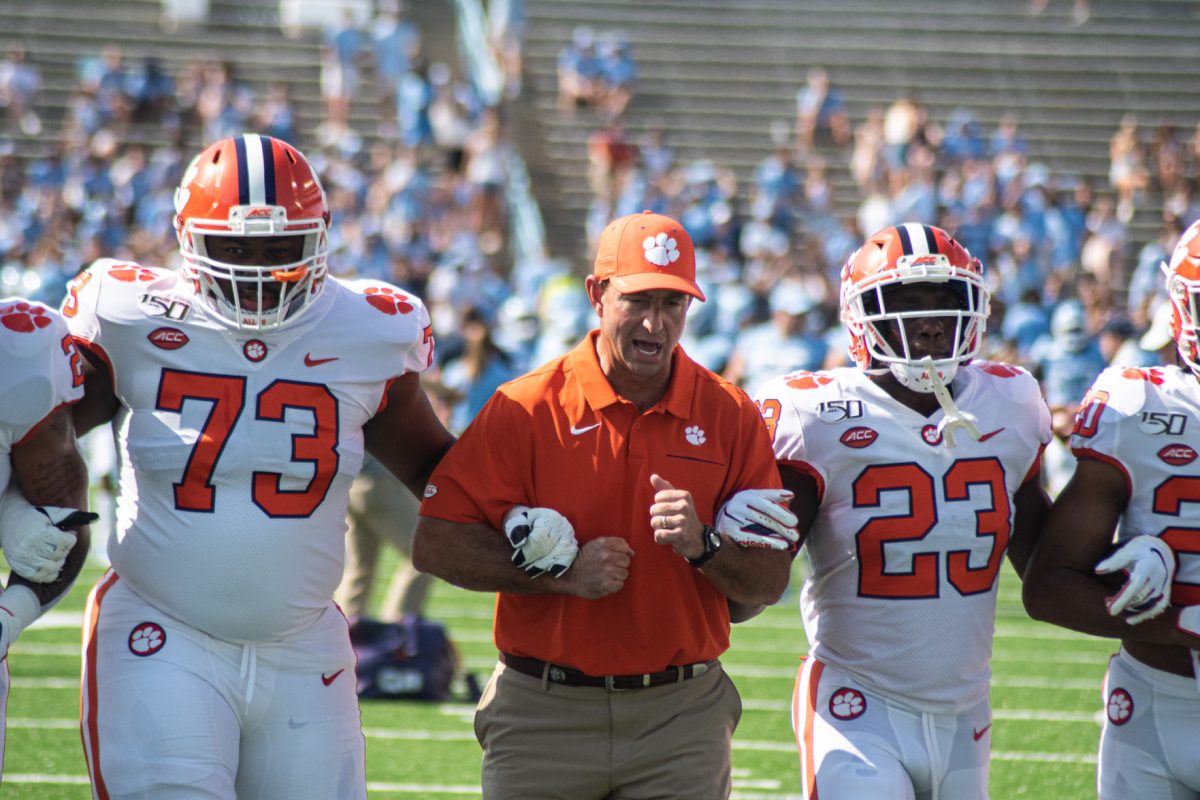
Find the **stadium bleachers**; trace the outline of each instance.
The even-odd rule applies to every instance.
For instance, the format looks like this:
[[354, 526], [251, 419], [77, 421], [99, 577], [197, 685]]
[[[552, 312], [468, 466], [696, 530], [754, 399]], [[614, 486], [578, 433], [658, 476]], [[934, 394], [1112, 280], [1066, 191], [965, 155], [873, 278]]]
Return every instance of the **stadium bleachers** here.
[[[526, 56], [528, 102], [533, 103], [547, 147], [527, 155], [531, 169], [558, 175], [558, 190], [542, 187], [542, 206], [557, 211], [547, 222], [552, 243], [565, 253], [581, 250], [586, 204], [586, 137], [597, 121], [586, 113], [564, 120], [557, 107], [556, 58], [576, 26], [621, 31], [629, 40], [640, 68], [639, 89], [627, 113], [627, 131], [636, 135], [653, 119], [667, 121], [679, 163], [706, 157], [735, 168], [745, 190], [754, 166], [772, 150], [767, 128], [776, 120], [793, 123], [796, 95], [810, 66], [825, 66], [856, 124], [872, 106], [885, 106], [903, 94], [913, 95], [943, 124], [954, 108], [969, 108], [989, 132], [1003, 113], [1014, 112], [1031, 147], [1030, 160], [1044, 163], [1056, 174], [1090, 178], [1098, 188], [1108, 185], [1109, 140], [1123, 114], [1133, 112], [1146, 127], [1172, 122], [1186, 132], [1196, 126], [1200, 87], [1187, 80], [1199, 48], [1187, 25], [1200, 15], [1200, 4], [1178, 0], [1138, 3], [1096, 0], [1086, 25], [1072, 25], [1070, 3], [1052, 3], [1042, 15], [1030, 15], [1024, 2], [997, 3], [978, 0], [912, 0], [902, 3], [818, 0], [752, 0], [692, 2], [607, 0], [540, 0], [530, 3]], [[850, 211], [862, 199], [850, 179], [844, 158], [826, 149], [842, 210]], [[1134, 220], [1133, 239], [1141, 242], [1153, 235], [1155, 213], [1143, 209]]]

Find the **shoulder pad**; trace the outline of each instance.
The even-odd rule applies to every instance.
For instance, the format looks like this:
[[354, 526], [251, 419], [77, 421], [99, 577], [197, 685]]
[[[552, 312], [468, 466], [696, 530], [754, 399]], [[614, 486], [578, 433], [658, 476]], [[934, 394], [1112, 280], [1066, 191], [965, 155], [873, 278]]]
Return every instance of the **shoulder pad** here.
[[[6, 366], [11, 359], [31, 359], [61, 348], [61, 340], [66, 334], [66, 328], [59, 313], [39, 302], [15, 298], [0, 299], [0, 351], [9, 357], [0, 362]], [[12, 376], [5, 374], [5, 383]]]

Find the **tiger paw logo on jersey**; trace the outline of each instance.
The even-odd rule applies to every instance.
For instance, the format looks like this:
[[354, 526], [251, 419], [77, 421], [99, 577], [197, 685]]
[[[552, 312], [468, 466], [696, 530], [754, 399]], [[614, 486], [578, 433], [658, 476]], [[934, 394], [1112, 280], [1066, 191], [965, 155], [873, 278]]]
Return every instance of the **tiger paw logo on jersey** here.
[[1124, 725], [1131, 719], [1133, 710], [1133, 700], [1127, 691], [1122, 688], [1116, 688], [1110, 693], [1107, 704], [1107, 715], [1110, 722], [1114, 725]]
[[250, 361], [256, 363], [260, 362], [268, 355], [268, 349], [266, 344], [260, 340], [253, 339], [246, 342], [243, 346], [243, 355]]
[[660, 232], [655, 236], [646, 238], [643, 242], [644, 255], [647, 261], [659, 267], [665, 267], [679, 259], [680, 253], [677, 247], [677, 241], [669, 236], [664, 232]]
[[704, 430], [698, 426], [688, 426], [684, 432], [686, 441], [693, 446], [699, 446], [705, 443], [706, 437]]
[[1122, 377], [1127, 379], [1147, 381], [1156, 386], [1162, 386], [1165, 380], [1162, 370], [1155, 368], [1126, 368], [1121, 373]]
[[135, 265], [126, 265], [128, 266], [117, 267], [109, 270], [108, 275], [114, 279], [119, 281], [131, 283], [138, 282], [149, 282], [155, 280], [156, 276], [154, 272], [146, 268]]
[[990, 362], [982, 361], [980, 362], [975, 362], [983, 371], [994, 376], [1006, 378], [1015, 377], [1021, 374], [1024, 370], [1015, 366], [998, 362]]
[[377, 309], [389, 315], [402, 314], [407, 314], [413, 311], [414, 307], [409, 301], [409, 297], [389, 287], [369, 287], [364, 292], [368, 303]]
[[143, 622], [133, 628], [129, 637], [128, 646], [131, 653], [136, 656], [145, 657], [155, 654], [165, 645], [166, 635], [164, 629], [156, 623], [150, 622]]
[[829, 711], [837, 720], [848, 721], [858, 718], [866, 711], [866, 697], [860, 692], [851, 688], [841, 688], [834, 693], [829, 702]]
[[815, 389], [833, 382], [833, 377], [827, 374], [804, 371], [799, 371], [787, 377], [786, 384], [790, 387], [804, 390]]
[[24, 302], [18, 302], [0, 309], [0, 324], [7, 329], [19, 333], [30, 333], [38, 329], [42, 329], [52, 324], [52, 320], [44, 308]]
[[937, 426], [930, 424], [923, 427], [921, 431], [922, 438], [928, 445], [935, 446], [941, 444], [943, 437]]

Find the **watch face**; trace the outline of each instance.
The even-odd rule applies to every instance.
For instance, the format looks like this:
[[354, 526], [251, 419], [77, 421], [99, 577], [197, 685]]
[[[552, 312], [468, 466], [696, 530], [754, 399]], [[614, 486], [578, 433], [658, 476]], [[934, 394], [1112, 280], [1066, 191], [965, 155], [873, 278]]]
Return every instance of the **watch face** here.
[[707, 540], [707, 548], [713, 551], [718, 550], [722, 545], [722, 538], [718, 530], [712, 527], [706, 528]]

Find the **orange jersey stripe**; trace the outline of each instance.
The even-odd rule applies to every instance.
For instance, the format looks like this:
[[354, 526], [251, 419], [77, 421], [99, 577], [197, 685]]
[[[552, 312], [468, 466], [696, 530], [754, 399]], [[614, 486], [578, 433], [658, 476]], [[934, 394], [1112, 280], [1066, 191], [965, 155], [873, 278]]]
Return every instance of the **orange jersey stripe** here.
[[81, 735], [87, 763], [93, 786], [93, 797], [99, 800], [108, 800], [109, 796], [100, 768], [100, 759], [98, 725], [98, 714], [99, 698], [97, 689], [95, 632], [101, 603], [105, 594], [120, 578], [110, 569], [91, 591], [87, 601], [82, 629], [83, 639], [84, 680], [81, 685], [80, 707]]
[[817, 693], [824, 664], [814, 659], [805, 657], [802, 661], [797, 676], [793, 697], [792, 720], [801, 762], [802, 780], [802, 795], [805, 800], [818, 800], [814, 752], [813, 730]]

